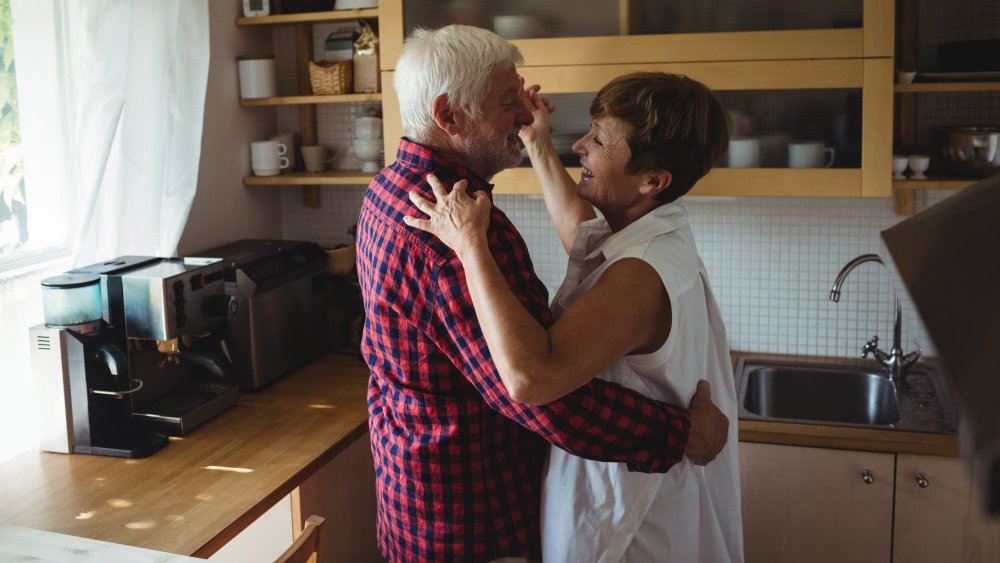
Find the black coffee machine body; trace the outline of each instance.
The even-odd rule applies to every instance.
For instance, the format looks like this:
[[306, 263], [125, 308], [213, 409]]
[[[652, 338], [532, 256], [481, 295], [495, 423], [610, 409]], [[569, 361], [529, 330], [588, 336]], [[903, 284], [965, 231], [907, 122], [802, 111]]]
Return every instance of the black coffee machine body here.
[[165, 258], [128, 256], [74, 270], [42, 282], [46, 324], [30, 328], [32, 365], [41, 411], [41, 448], [46, 451], [138, 458], [148, 456], [167, 444], [167, 435], [182, 435], [237, 401], [238, 389], [225, 349], [225, 318], [236, 304], [223, 294], [221, 265], [217, 259]]

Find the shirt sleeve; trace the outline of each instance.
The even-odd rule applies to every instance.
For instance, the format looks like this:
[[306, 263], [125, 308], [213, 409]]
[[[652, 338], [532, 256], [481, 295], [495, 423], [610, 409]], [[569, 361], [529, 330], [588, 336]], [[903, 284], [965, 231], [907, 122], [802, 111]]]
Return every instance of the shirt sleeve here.
[[[683, 458], [690, 427], [690, 419], [687, 410], [652, 399], [615, 383], [596, 379], [558, 400], [541, 406], [529, 406], [513, 401], [507, 392], [492, 360], [474, 310], [460, 263], [455, 259], [442, 264], [436, 271], [437, 304], [428, 310], [430, 336], [451, 361], [475, 387], [491, 408], [541, 436], [554, 445], [572, 454], [592, 460], [625, 463], [630, 470], [651, 473], [664, 473]], [[507, 277], [518, 297], [529, 310], [540, 308], [531, 298], [523, 295], [526, 281], [528, 277]], [[532, 311], [536, 318], [548, 316], [548, 309], [543, 310]], [[548, 325], [548, 318], [539, 318], [540, 322]]]

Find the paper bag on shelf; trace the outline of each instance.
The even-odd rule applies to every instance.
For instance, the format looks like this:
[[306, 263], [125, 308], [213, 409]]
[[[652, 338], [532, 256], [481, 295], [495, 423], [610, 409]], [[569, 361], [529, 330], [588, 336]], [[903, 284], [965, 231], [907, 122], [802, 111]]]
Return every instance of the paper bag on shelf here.
[[380, 91], [380, 78], [378, 60], [378, 39], [371, 27], [365, 22], [361, 22], [362, 32], [354, 44], [354, 54], [353, 58], [354, 68], [354, 91], [361, 93], [372, 93]]

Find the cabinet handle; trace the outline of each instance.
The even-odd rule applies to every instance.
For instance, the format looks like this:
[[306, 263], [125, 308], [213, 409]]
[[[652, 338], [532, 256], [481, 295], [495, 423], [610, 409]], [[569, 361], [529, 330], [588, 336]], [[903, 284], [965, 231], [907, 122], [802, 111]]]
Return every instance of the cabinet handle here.
[[871, 470], [867, 469], [864, 469], [861, 474], [862, 479], [864, 483], [870, 485], [874, 483], [874, 476]]
[[915, 476], [915, 480], [917, 484], [920, 488], [929, 488], [929, 481], [927, 475], [923, 473], [917, 473]]

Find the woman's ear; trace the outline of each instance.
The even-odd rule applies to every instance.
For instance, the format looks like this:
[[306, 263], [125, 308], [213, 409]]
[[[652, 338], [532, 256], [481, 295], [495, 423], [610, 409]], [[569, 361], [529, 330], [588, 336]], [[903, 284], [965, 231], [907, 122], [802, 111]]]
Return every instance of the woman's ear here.
[[453, 109], [447, 94], [441, 94], [434, 99], [432, 110], [432, 116], [435, 123], [440, 129], [449, 135], [455, 135], [459, 130], [458, 115]]
[[640, 187], [640, 193], [645, 196], [650, 197], [654, 197], [669, 187], [672, 181], [672, 173], [668, 170], [663, 170], [650, 173]]

